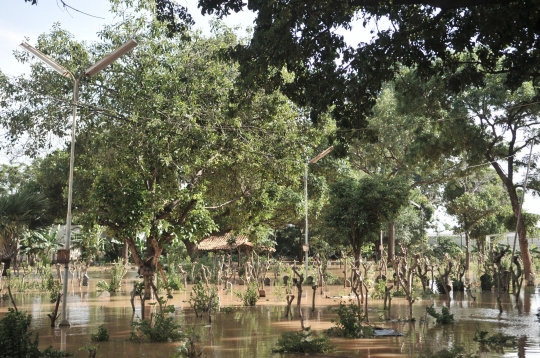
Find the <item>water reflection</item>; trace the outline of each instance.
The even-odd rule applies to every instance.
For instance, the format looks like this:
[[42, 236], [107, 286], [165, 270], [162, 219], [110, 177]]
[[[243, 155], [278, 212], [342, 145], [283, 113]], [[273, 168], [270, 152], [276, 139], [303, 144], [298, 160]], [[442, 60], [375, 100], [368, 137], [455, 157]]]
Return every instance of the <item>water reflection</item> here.
[[[454, 345], [463, 345], [471, 352], [485, 351], [485, 357], [531, 357], [540, 356], [539, 326], [535, 314], [540, 304], [535, 291], [524, 291], [517, 302], [513, 296], [503, 296], [502, 303], [505, 312], [499, 314], [495, 293], [477, 293], [476, 301], [460, 293], [454, 295], [449, 306], [457, 322], [450, 326], [436, 325], [431, 317], [426, 317], [425, 306], [433, 304], [438, 310], [447, 300], [431, 299], [419, 301], [413, 305], [413, 315], [418, 320], [414, 323], [404, 322], [399, 319], [407, 317], [408, 306], [403, 299], [393, 298], [391, 313], [380, 311], [383, 301], [373, 300], [370, 305], [370, 319], [376, 326], [394, 329], [406, 335], [402, 337], [385, 337], [358, 340], [332, 339], [333, 343], [339, 347], [334, 356], [377, 357], [398, 357], [413, 356], [418, 352], [429, 348], [436, 350]], [[54, 308], [46, 294], [17, 294], [16, 298], [21, 310], [25, 310], [33, 316], [32, 324], [40, 336], [40, 348], [51, 346], [73, 353], [77, 357], [84, 357], [88, 353], [78, 350], [88, 341], [99, 325], [105, 324], [112, 341], [100, 343], [99, 357], [170, 357], [179, 343], [137, 344], [127, 341], [131, 331], [131, 321], [141, 316], [140, 305], [136, 305], [136, 311], [133, 315], [127, 292], [97, 295], [93, 285], [89, 287], [71, 287], [68, 297], [68, 318], [72, 327], [51, 328], [48, 315]], [[233, 313], [219, 313], [213, 316], [213, 325], [208, 326], [208, 317], [196, 318], [185, 302], [190, 297], [187, 292], [178, 292], [170, 303], [176, 307], [174, 315], [176, 321], [184, 326], [193, 324], [200, 336], [204, 354], [213, 358], [281, 357], [271, 351], [281, 333], [290, 330], [297, 330], [301, 327], [294, 308], [294, 320], [285, 319], [285, 302], [276, 302], [272, 287], [267, 287], [267, 299], [263, 299], [254, 307], [242, 307], [233, 293], [220, 292], [221, 306], [234, 306]], [[317, 331], [331, 327], [335, 315], [328, 307], [338, 305], [339, 301], [318, 295], [316, 299], [317, 305], [315, 311], [311, 311], [312, 290], [307, 290], [309, 296], [303, 300], [303, 313], [307, 325]], [[520, 337], [517, 348], [500, 350], [478, 346], [472, 339], [477, 328], [494, 333], [500, 332]], [[343, 287], [332, 287], [329, 296], [336, 296], [343, 293]], [[9, 302], [1, 302], [0, 314], [6, 313]], [[304, 355], [286, 355], [286, 357], [299, 357]], [[132, 287], [127, 282], [124, 287]], [[243, 289], [235, 286], [234, 290]]]

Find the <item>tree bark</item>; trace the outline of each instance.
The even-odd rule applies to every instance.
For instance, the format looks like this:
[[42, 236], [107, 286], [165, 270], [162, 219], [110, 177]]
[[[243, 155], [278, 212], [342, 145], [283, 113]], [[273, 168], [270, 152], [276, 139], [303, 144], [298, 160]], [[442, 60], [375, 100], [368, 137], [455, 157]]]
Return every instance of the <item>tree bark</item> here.
[[395, 230], [395, 225], [394, 221], [392, 221], [388, 223], [388, 262], [392, 262], [394, 261], [395, 253], [395, 234], [394, 236]]

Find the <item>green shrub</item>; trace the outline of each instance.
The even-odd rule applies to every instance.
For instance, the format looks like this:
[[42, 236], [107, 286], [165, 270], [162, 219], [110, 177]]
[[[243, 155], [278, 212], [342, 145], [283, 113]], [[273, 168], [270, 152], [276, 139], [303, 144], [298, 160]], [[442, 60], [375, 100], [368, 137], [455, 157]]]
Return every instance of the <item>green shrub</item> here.
[[197, 316], [199, 316], [199, 313], [206, 312], [209, 310], [210, 305], [210, 301], [212, 301], [212, 310], [215, 311], [219, 308], [219, 304], [217, 298], [217, 292], [215, 288], [208, 288], [204, 286], [202, 282], [199, 282], [194, 285], [190, 294], [190, 298], [189, 303], [194, 310]]
[[247, 286], [246, 291], [242, 292], [237, 292], [235, 293], [237, 297], [241, 299], [243, 302], [244, 306], [255, 306], [259, 298], [258, 286], [256, 282], [253, 282]]
[[341, 302], [339, 307], [333, 309], [338, 316], [338, 321], [331, 320], [336, 323], [336, 326], [331, 328], [326, 331], [327, 334], [333, 336], [338, 336], [350, 338], [356, 338], [373, 336], [373, 331], [371, 327], [362, 325], [363, 320], [362, 313], [362, 309], [358, 306], [354, 304], [346, 305]]
[[[138, 342], [144, 341], [146, 339], [151, 342], [162, 342], [177, 341], [183, 338], [183, 334], [179, 330], [179, 325], [174, 322], [174, 317], [165, 317], [163, 313], [152, 313], [150, 320], [144, 320], [137, 322], [133, 322], [133, 327], [142, 335], [138, 335], [134, 332], [131, 333], [131, 340]], [[151, 324], [153, 320], [154, 324]]]
[[306, 330], [298, 332], [284, 332], [278, 340], [274, 349], [273, 352], [280, 353], [328, 353], [336, 349], [330, 343], [328, 338], [324, 336], [314, 336], [308, 327]]
[[114, 263], [111, 269], [111, 279], [109, 282], [102, 280], [97, 282], [97, 291], [100, 292], [107, 291], [113, 293], [119, 291], [121, 287], [122, 279], [127, 272], [127, 268], [123, 265], [119, 263]]
[[0, 321], [0, 356], [5, 357], [44, 358], [54, 358], [68, 356], [63, 352], [55, 350], [49, 347], [42, 352], [38, 348], [39, 338], [37, 334], [33, 342], [31, 337], [33, 333], [29, 331], [31, 320], [31, 316], [14, 310], [13, 308], [8, 308], [8, 312]]
[[436, 319], [436, 323], [439, 324], [452, 324], [455, 322], [454, 317], [454, 315], [450, 313], [447, 307], [443, 306], [442, 307], [442, 312], [440, 315], [435, 309], [432, 304], [431, 306], [426, 307], [426, 310], [428, 314], [432, 317]]
[[91, 340], [94, 342], [108, 341], [109, 340], [109, 336], [107, 330], [104, 326], [103, 324], [98, 327], [98, 331], [96, 334], [92, 334], [91, 336]]

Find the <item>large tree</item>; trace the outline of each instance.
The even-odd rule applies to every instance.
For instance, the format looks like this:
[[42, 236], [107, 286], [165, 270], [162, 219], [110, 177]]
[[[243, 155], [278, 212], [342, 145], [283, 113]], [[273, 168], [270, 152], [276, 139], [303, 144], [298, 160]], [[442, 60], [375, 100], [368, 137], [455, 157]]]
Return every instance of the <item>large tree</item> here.
[[367, 243], [370, 237], [377, 237], [382, 224], [395, 216], [401, 208], [408, 204], [409, 190], [407, 182], [399, 178], [392, 178], [388, 179], [380, 176], [372, 177], [367, 176], [359, 179], [349, 177], [332, 184], [330, 192], [330, 201], [325, 213], [325, 220], [327, 225], [335, 230], [334, 239], [344, 239], [350, 243], [357, 265], [360, 259], [362, 246]]
[[[135, 52], [123, 58], [91, 81], [83, 82], [80, 105], [80, 129], [77, 136], [76, 159], [74, 213], [79, 222], [107, 226], [128, 244], [133, 257], [145, 279], [146, 293], [150, 294], [158, 262], [164, 249], [175, 240], [182, 240], [188, 247], [212, 231], [244, 230], [283, 223], [283, 215], [274, 215], [290, 187], [299, 187], [304, 160], [310, 145], [317, 145], [323, 131], [314, 128], [306, 121], [300, 121], [302, 114], [279, 93], [267, 95], [259, 91], [250, 96], [251, 104], [239, 107], [228, 100], [238, 73], [234, 64], [219, 60], [218, 51], [237, 44], [238, 40], [230, 30], [214, 22], [215, 33], [210, 39], [193, 32], [183, 36], [172, 36], [167, 25], [158, 20], [150, 19], [143, 13], [125, 14], [125, 21], [104, 28], [101, 34], [102, 41], [90, 45], [74, 41], [70, 35], [57, 26], [48, 34], [41, 36], [38, 42], [39, 49], [76, 73], [88, 66], [91, 58], [99, 58], [134, 34], [139, 44]], [[35, 63], [30, 77], [4, 82], [4, 110], [1, 118], [15, 139], [24, 133], [29, 139], [29, 153], [34, 153], [49, 142], [43, 140], [43, 133], [66, 135], [58, 118], [68, 118], [69, 106], [58, 105], [71, 92], [63, 79]], [[144, 233], [144, 249], [140, 252], [136, 244], [140, 233]], [[28, 56], [19, 54], [21, 61], [30, 61]], [[48, 96], [35, 95], [47, 91]]]
[[[214, 14], [222, 16], [248, 9], [256, 13], [253, 37], [249, 44], [237, 46], [230, 54], [241, 63], [242, 83], [261, 85], [270, 90], [279, 89], [299, 104], [311, 107], [314, 121], [330, 107], [341, 127], [363, 127], [382, 84], [394, 78], [402, 66], [416, 66], [423, 77], [428, 77], [447, 69], [454, 74], [446, 79], [448, 86], [457, 92], [470, 83], [479, 84], [487, 73], [504, 73], [504, 82], [514, 90], [524, 81], [538, 78], [540, 59], [539, 45], [540, 19], [537, 0], [514, 1], [488, 0], [463, 1], [377, 0], [330, 1], [326, 0], [277, 1], [199, 0], [199, 6], [203, 14]], [[373, 28], [373, 39], [368, 43], [346, 43], [342, 33], [360, 25]], [[471, 53], [475, 54], [464, 58], [460, 54]], [[287, 76], [287, 72], [295, 75], [292, 80]], [[457, 70], [464, 64], [464, 70]]]

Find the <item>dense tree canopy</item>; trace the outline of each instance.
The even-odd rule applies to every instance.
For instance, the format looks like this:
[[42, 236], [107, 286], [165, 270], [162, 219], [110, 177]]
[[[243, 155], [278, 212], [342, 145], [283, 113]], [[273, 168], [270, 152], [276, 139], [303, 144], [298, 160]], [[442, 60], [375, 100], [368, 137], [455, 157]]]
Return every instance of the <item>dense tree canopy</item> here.
[[[448, 86], [457, 92], [469, 83], [481, 84], [486, 73], [505, 73], [505, 84], [514, 89], [524, 81], [538, 77], [540, 18], [537, 1], [346, 1], [270, 1], [200, 0], [202, 12], [222, 16], [247, 8], [257, 13], [253, 37], [249, 45], [237, 47], [231, 55], [240, 61], [246, 83], [262, 84], [270, 89], [280, 88], [299, 104], [313, 107], [315, 117], [333, 105], [335, 117], [343, 127], [362, 127], [383, 82], [393, 79], [401, 65], [418, 67], [420, 76], [427, 77], [448, 70], [451, 74], [446, 80]], [[353, 21], [362, 22], [364, 26], [371, 22], [380, 24], [371, 43], [347, 44], [338, 29], [350, 29]], [[286, 80], [283, 69], [294, 74], [294, 81]]]

